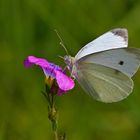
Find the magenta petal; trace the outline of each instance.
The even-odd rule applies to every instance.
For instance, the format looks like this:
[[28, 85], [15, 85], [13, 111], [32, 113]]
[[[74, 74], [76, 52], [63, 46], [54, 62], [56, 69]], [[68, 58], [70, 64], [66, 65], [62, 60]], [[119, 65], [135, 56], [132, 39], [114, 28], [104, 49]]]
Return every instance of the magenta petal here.
[[29, 66], [30, 68], [33, 64], [28, 61], [30, 60], [26, 59], [24, 61], [24, 66], [28, 68]]
[[75, 85], [74, 81], [63, 73], [59, 71], [55, 71], [56, 75], [56, 80], [59, 87], [62, 91], [66, 91], [71, 90], [74, 86]]
[[41, 67], [47, 67], [49, 64], [50, 63], [46, 60], [42, 58], [38, 58], [33, 56], [28, 56], [24, 61], [25, 68], [26, 67], [30, 67], [34, 64], [39, 65]]
[[60, 95], [64, 94], [65, 93], [69, 90], [71, 90], [74, 86], [75, 84], [73, 80], [64, 73], [62, 68], [57, 65], [56, 65], [52, 63], [50, 63], [46, 60], [42, 58], [38, 58], [33, 56], [28, 56], [24, 61], [25, 68], [26, 67], [30, 67], [35, 64], [36, 65], [40, 66], [44, 72], [44, 74], [47, 76], [51, 76], [49, 77], [55, 78], [59, 88], [57, 94]]
[[58, 90], [57, 95], [60, 96], [66, 93], [68, 91], [66, 91], [59, 89]]

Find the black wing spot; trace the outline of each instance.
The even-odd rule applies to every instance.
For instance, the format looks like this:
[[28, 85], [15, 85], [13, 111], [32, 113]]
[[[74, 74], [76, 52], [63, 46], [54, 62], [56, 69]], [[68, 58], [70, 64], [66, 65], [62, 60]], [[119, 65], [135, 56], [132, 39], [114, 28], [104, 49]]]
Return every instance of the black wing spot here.
[[124, 64], [124, 61], [121, 61], [117, 64], [122, 65]]

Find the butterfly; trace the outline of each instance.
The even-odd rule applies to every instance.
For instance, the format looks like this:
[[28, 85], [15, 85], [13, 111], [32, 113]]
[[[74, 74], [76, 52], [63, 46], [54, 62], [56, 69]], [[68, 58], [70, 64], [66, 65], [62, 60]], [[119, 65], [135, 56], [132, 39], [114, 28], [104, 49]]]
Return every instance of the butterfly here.
[[72, 77], [75, 78], [87, 94], [91, 96], [95, 99], [99, 101], [107, 103], [116, 102], [123, 100], [125, 98], [132, 92], [134, 84], [133, 83], [132, 77], [137, 71], [140, 65], [140, 49], [136, 48], [127, 48], [128, 44], [128, 33], [127, 29], [121, 28], [117, 28], [105, 33], [96, 39], [92, 41], [86, 45], [77, 53], [75, 57], [71, 57], [70, 55], [65, 55], [64, 60], [70, 72]]

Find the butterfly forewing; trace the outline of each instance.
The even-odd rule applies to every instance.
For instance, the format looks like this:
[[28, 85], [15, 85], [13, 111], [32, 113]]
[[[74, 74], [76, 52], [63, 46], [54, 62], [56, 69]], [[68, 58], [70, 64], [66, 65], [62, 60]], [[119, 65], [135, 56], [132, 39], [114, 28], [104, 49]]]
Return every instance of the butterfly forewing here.
[[121, 100], [125, 98], [132, 92], [133, 86], [133, 81], [129, 77], [124, 74], [120, 72], [116, 72], [116, 70], [106, 67], [96, 64], [80, 62], [77, 67], [77, 74], [76, 78], [80, 84], [87, 93], [95, 98], [96, 100], [108, 103], [112, 102], [116, 102]]
[[84, 57], [77, 61], [88, 63], [93, 63], [98, 64], [115, 69], [125, 74], [130, 77], [131, 77], [135, 74], [138, 69], [140, 65], [140, 49], [132, 48], [120, 48], [122, 49], [117, 49], [109, 50], [101, 52], [88, 55]]
[[92, 53], [100, 52], [103, 51], [111, 49], [120, 48], [124, 48], [128, 46], [128, 34], [126, 29], [118, 28], [116, 29], [114, 29], [104, 34], [96, 39], [92, 41], [86, 45], [79, 51], [75, 57], [77, 60], [83, 57]]

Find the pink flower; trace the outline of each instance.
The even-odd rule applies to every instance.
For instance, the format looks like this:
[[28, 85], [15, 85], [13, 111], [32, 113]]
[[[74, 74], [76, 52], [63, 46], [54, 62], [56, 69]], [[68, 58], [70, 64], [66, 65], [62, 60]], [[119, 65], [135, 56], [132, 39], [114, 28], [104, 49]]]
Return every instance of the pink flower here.
[[36, 65], [40, 66], [42, 69], [44, 73], [47, 78], [50, 77], [53, 79], [56, 79], [56, 82], [59, 88], [57, 92], [58, 95], [61, 95], [69, 90], [71, 90], [74, 86], [75, 85], [73, 80], [65, 74], [62, 68], [57, 65], [54, 64], [49, 62], [45, 59], [41, 58], [38, 58], [34, 56], [28, 56], [24, 61], [24, 66], [26, 67], [30, 67], [35, 64]]

